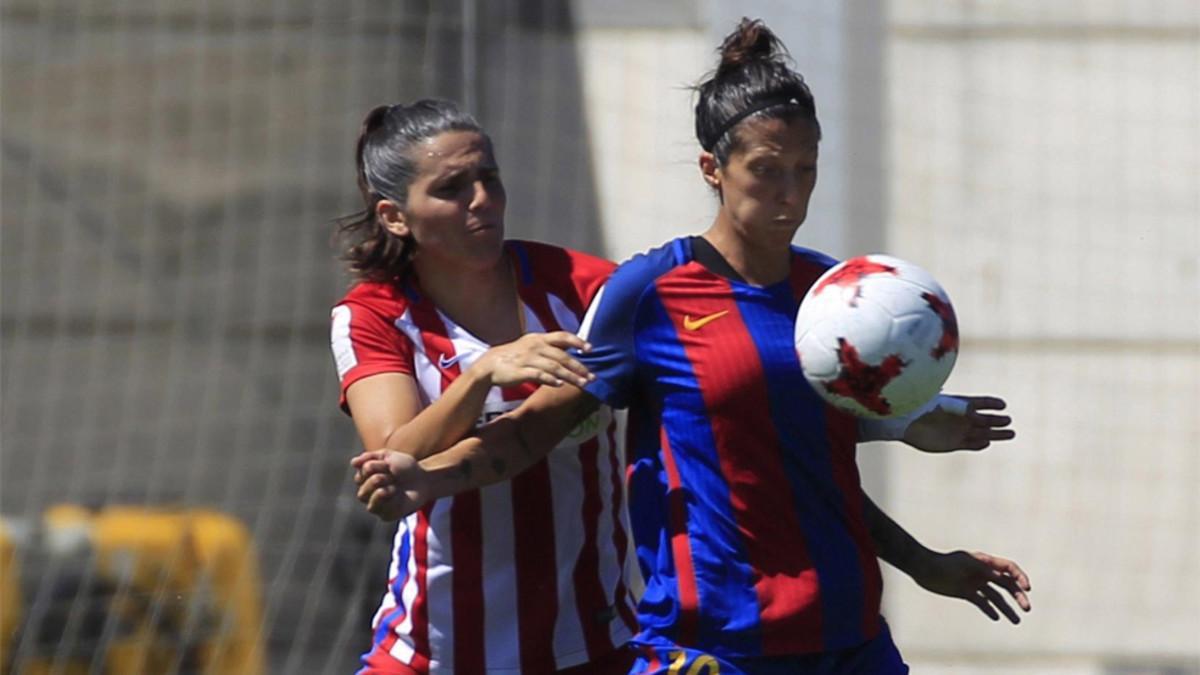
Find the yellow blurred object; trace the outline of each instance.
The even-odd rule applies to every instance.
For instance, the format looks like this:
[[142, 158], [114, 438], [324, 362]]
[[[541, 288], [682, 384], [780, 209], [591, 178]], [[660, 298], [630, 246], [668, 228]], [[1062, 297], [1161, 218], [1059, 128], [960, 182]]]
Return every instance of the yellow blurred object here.
[[[77, 665], [86, 670], [99, 651], [107, 674], [197, 672], [213, 675], [256, 675], [265, 671], [261, 631], [261, 583], [252, 540], [246, 528], [236, 519], [216, 511], [114, 506], [93, 513], [74, 505], [57, 505], [44, 513], [42, 540], [48, 554], [88, 561], [90, 575], [77, 591], [88, 596], [71, 600], [70, 610], [60, 616], [84, 615], [88, 609], [98, 610], [103, 619], [103, 638], [97, 634], [92, 651], [72, 654], [35, 652], [17, 664], [23, 672], [72, 672]], [[5, 622], [21, 613], [19, 596], [11, 615], [7, 604], [9, 579], [18, 576], [5, 571]]]
[[[262, 673], [260, 581], [248, 531], [238, 522], [220, 513], [209, 511], [149, 511], [141, 508], [113, 507], [96, 516], [93, 532], [99, 568], [111, 578], [128, 579], [133, 589], [155, 589], [157, 605], [177, 613], [181, 620], [187, 620], [189, 599], [192, 605], [206, 604], [215, 610], [211, 635], [198, 646], [203, 672], [217, 674]], [[147, 670], [142, 663], [164, 656], [152, 653], [142, 654], [132, 646], [144, 642], [136, 637], [140, 630], [119, 649], [121, 665], [113, 672], [137, 672]]]
[[0, 672], [8, 672], [7, 664], [12, 654], [13, 642], [18, 626], [22, 601], [20, 586], [19, 571], [15, 557], [15, 543], [9, 533], [8, 525], [0, 518]]

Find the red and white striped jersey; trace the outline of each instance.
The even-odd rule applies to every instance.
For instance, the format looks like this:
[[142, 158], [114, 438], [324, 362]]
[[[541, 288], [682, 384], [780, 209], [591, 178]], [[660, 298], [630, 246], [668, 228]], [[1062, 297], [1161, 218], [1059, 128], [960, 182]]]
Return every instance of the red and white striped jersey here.
[[[416, 672], [548, 672], [598, 659], [629, 640], [636, 622], [625, 583], [627, 540], [622, 491], [623, 465], [617, 453], [612, 412], [606, 406], [579, 427], [541, 462], [509, 481], [432, 502], [400, 522], [395, 536], [387, 591], [375, 616], [372, 654], [386, 653]], [[362, 378], [384, 372], [408, 373], [415, 378], [426, 406], [490, 347], [456, 324], [413, 287], [361, 282], [332, 310], [332, 345], [345, 406], [345, 389]], [[531, 242], [507, 241], [506, 250], [518, 271], [519, 293], [528, 332], [576, 331], [584, 310], [613, 268], [611, 263], [573, 251]], [[514, 408], [536, 389], [534, 385], [491, 390], [483, 414], [486, 419]]]

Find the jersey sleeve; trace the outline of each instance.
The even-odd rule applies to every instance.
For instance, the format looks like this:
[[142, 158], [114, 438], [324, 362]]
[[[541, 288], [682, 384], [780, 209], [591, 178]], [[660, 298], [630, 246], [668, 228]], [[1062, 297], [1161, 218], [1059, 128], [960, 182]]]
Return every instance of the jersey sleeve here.
[[331, 309], [331, 346], [340, 384], [340, 405], [344, 411], [348, 412], [345, 395], [350, 385], [368, 376], [383, 373], [414, 374], [412, 343], [395, 326], [384, 313], [360, 302], [344, 302]]
[[652, 286], [656, 275], [653, 269], [636, 258], [617, 269], [596, 292], [581, 323], [579, 335], [593, 345], [590, 352], [577, 357], [597, 378], [583, 389], [603, 402], [615, 408], [627, 408], [634, 377], [637, 357], [635, 345], [638, 309], [643, 296]]

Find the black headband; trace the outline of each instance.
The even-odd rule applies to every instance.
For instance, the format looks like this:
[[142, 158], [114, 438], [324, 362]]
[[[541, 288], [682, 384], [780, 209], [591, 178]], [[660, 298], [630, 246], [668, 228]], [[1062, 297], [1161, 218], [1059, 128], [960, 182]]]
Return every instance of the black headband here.
[[799, 104], [799, 99], [793, 95], [779, 95], [761, 99], [742, 111], [734, 115], [723, 123], [718, 130], [703, 146], [704, 150], [710, 152], [719, 140], [734, 126], [747, 117], [764, 109], [778, 105]]

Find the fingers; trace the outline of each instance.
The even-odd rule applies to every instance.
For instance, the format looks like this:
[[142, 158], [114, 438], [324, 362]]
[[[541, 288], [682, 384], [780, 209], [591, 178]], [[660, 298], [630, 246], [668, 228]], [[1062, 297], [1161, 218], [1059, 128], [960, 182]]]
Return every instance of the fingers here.
[[389, 450], [376, 450], [363, 452], [351, 459], [350, 462], [351, 466], [356, 469], [361, 469], [362, 465], [369, 461], [374, 460], [383, 459], [388, 451]]
[[565, 331], [558, 331], [544, 334], [543, 338], [545, 342], [565, 351], [569, 349], [575, 349], [586, 353], [592, 349], [592, 345], [576, 335]]
[[1025, 591], [1021, 586], [1019, 581], [1010, 576], [998, 575], [992, 582], [1002, 587], [1011, 595], [1022, 611], [1027, 612], [1031, 611], [1031, 604]]
[[388, 487], [377, 491], [371, 495], [369, 500], [366, 502], [368, 512], [387, 520], [393, 520], [397, 519], [398, 515], [392, 507], [390, 501], [396, 493], [395, 487]]
[[[1004, 599], [1000, 593], [990, 586], [985, 585], [980, 591], [988, 603], [997, 610], [999, 610], [1011, 623], [1015, 625], [1020, 623], [1020, 617]], [[998, 620], [999, 616], [993, 616], [993, 620]]]
[[969, 411], [974, 412], [982, 410], [1004, 410], [1007, 406], [1006, 402], [1002, 399], [998, 397], [988, 396], [959, 396], [958, 398], [965, 400]]
[[509, 345], [493, 348], [494, 357], [488, 361], [493, 369], [493, 383], [503, 387], [524, 382], [534, 382], [556, 387], [568, 382], [582, 387], [595, 378], [582, 363], [571, 354], [570, 350], [588, 351], [592, 346], [577, 336], [564, 331], [543, 334], [529, 334]]
[[999, 621], [1000, 617], [998, 612], [993, 608], [987, 598], [981, 592], [977, 592], [965, 598], [970, 602], [975, 605], [987, 616], [994, 621]]
[[1027, 612], [1031, 610], [1031, 604], [1026, 592], [1031, 591], [1031, 584], [1028, 576], [1018, 564], [1011, 560], [981, 552], [972, 552], [971, 555], [984, 564], [992, 571], [992, 582], [1006, 589], [1023, 611]]
[[[976, 405], [972, 404], [967, 416], [971, 426], [967, 433], [968, 442], [982, 443], [986, 444], [995, 441], [1005, 441], [1015, 438], [1016, 432], [1008, 426], [1012, 424], [1012, 417], [1005, 415], [999, 415], [977, 412]], [[979, 397], [988, 401], [984, 405], [992, 406], [998, 403], [1001, 408], [1004, 404], [1003, 400], [986, 397]]]
[[557, 348], [548, 348], [530, 363], [531, 366], [551, 375], [561, 382], [570, 382], [582, 388], [595, 378], [584, 365], [563, 351]]
[[591, 345], [577, 336], [563, 331], [559, 331], [544, 335], [544, 342], [548, 349], [542, 349], [538, 354], [543, 358], [551, 361], [555, 364], [550, 371], [560, 379], [572, 382], [581, 387], [594, 378], [586, 367], [579, 361], [570, 355], [567, 350], [576, 349], [582, 352], [591, 351]]
[[395, 483], [390, 473], [385, 472], [379, 473], [375, 473], [365, 478], [358, 488], [356, 495], [358, 500], [363, 503], [367, 503], [374, 492], [385, 487], [394, 487]]
[[973, 423], [977, 425], [991, 428], [1006, 427], [1012, 423], [1012, 417], [1005, 415], [996, 415], [974, 412], [970, 414]]
[[1011, 430], [969, 430], [961, 443], [960, 449], [976, 451], [986, 449], [992, 442], [1010, 440], [1015, 438], [1015, 432]]
[[530, 381], [549, 386], [556, 387], [562, 386], [566, 382], [570, 382], [581, 388], [587, 384], [588, 379], [575, 374], [556, 364], [544, 361], [539, 361], [538, 365], [525, 366], [519, 372], [521, 381]]
[[983, 421], [992, 426], [1003, 426], [1011, 423], [1011, 418], [1005, 416], [984, 414], [979, 411], [992, 410], [1003, 410], [1008, 406], [1002, 398], [991, 396], [940, 395], [938, 399], [938, 406], [942, 411], [950, 414], [969, 417], [973, 420]]
[[354, 478], [355, 485], [361, 485], [369, 472], [363, 471], [363, 466], [369, 462], [379, 461], [385, 459], [388, 451], [386, 450], [375, 450], [361, 453], [350, 460], [350, 464], [355, 469]]

